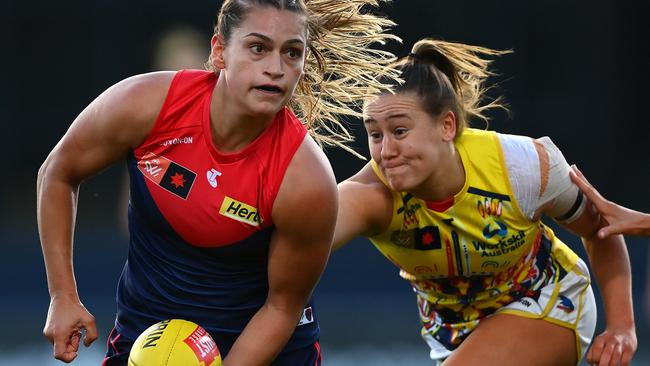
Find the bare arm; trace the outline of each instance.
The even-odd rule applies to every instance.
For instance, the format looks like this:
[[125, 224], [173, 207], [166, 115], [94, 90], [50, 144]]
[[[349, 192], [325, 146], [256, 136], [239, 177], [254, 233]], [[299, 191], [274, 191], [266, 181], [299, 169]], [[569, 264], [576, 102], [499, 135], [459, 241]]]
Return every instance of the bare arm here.
[[597, 232], [599, 238], [604, 238], [610, 235], [622, 234], [650, 236], [650, 214], [635, 211], [619, 205], [606, 199], [593, 187], [576, 166], [572, 166], [571, 177], [572, 181], [581, 189], [600, 213], [605, 221], [603, 226]]
[[290, 164], [273, 207], [273, 220], [276, 228], [270, 245], [268, 269], [269, 291], [266, 302], [250, 321], [231, 349], [224, 361], [224, 366], [243, 365], [249, 366], [268, 365], [282, 349], [296, 328], [305, 305], [323, 271], [330, 252], [330, 247], [336, 219], [337, 205], [336, 187], [333, 173], [327, 160], [322, 152], [310, 137], [306, 137]]
[[[593, 364], [605, 365], [614, 364], [628, 365], [637, 347], [632, 301], [630, 262], [625, 242], [621, 235], [600, 238], [595, 234], [603, 224], [602, 218], [598, 212], [591, 208], [591, 204], [587, 201], [583, 210], [577, 209], [574, 214], [570, 214], [576, 205], [582, 197], [580, 191], [568, 179], [570, 168], [557, 148], [550, 144], [544, 148], [540, 144], [536, 144], [540, 161], [541, 177], [549, 177], [546, 182], [542, 178], [542, 192], [547, 182], [552, 187], [555, 199], [540, 209], [541, 213], [550, 214], [555, 217], [562, 217], [564, 221], [559, 223], [581, 237], [590, 261], [593, 272], [600, 289], [604, 304], [606, 316], [606, 330], [595, 338], [587, 354], [587, 361]], [[546, 147], [553, 150], [547, 155]]]
[[71, 362], [76, 357], [82, 329], [87, 331], [85, 341], [86, 347], [98, 337], [94, 319], [80, 301], [75, 282], [72, 257], [72, 246], [79, 184], [86, 178], [105, 168], [113, 162], [125, 156], [128, 150], [138, 145], [149, 131], [162, 104], [170, 78], [168, 74], [149, 74], [125, 80], [108, 89], [88, 106], [75, 120], [67, 132], [54, 148], [39, 169], [37, 185], [37, 212], [39, 232], [46, 269], [51, 302], [43, 334], [54, 344], [54, 357], [65, 362]]
[[339, 204], [337, 220], [333, 243], [333, 250], [338, 249], [359, 235], [368, 236], [381, 232], [389, 226], [392, 215], [392, 197], [387, 188], [381, 183], [372, 170], [371, 166], [367, 164], [354, 176], [338, 184]]
[[602, 224], [602, 220], [597, 211], [587, 208], [577, 220], [564, 226], [581, 236], [592, 267], [593, 272], [601, 292], [605, 309], [606, 331], [595, 338], [587, 355], [587, 361], [595, 364], [608, 365], [611, 358], [613, 364], [629, 365], [637, 347], [637, 343], [633, 311], [631, 281], [631, 274], [629, 258], [624, 239], [621, 235], [615, 235], [604, 238], [597, 237], [596, 233]]

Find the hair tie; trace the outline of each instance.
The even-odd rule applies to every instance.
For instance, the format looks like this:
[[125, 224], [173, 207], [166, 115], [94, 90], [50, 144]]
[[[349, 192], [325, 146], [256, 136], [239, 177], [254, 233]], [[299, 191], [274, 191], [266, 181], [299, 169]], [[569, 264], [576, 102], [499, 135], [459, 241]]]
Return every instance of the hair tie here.
[[422, 60], [421, 56], [415, 53], [410, 53], [409, 52], [408, 57], [419, 60]]

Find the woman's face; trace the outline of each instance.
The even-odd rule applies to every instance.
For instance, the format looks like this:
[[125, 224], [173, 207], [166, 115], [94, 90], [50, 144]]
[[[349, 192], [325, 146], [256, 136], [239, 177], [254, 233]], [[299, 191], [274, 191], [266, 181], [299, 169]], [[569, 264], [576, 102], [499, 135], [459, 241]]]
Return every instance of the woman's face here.
[[216, 66], [221, 69], [219, 78], [224, 78], [229, 96], [238, 107], [251, 114], [274, 114], [287, 104], [291, 97], [303, 72], [304, 62], [307, 42], [304, 16], [294, 12], [267, 7], [254, 7], [246, 16], [239, 27], [235, 28], [226, 44], [220, 37], [213, 37], [212, 50]]
[[422, 109], [420, 99], [416, 94], [410, 93], [383, 94], [376, 99], [367, 103], [364, 107], [364, 125], [366, 129], [371, 157], [377, 164], [393, 189], [404, 192], [427, 191], [430, 186], [436, 183], [436, 176], [442, 176], [437, 168], [448, 163], [445, 159], [450, 159], [449, 151], [453, 150], [453, 141], [455, 134], [455, 120], [451, 112], [444, 112], [436, 119]]

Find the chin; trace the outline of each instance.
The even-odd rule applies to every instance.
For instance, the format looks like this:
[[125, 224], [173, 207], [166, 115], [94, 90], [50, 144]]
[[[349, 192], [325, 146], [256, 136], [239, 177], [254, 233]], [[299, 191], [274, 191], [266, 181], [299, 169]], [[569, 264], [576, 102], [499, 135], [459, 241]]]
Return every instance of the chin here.
[[258, 104], [253, 103], [250, 108], [252, 114], [257, 115], [274, 115], [283, 108], [284, 105], [279, 105], [267, 103], [256, 103]]
[[418, 179], [422, 178], [414, 172], [409, 170], [405, 172], [403, 171], [390, 175], [391, 174], [385, 176], [391, 188], [396, 191], [403, 192], [411, 192], [420, 188], [423, 183]]
[[407, 191], [411, 188], [403, 179], [397, 178], [387, 178], [388, 182], [390, 186], [393, 190], [402, 192]]

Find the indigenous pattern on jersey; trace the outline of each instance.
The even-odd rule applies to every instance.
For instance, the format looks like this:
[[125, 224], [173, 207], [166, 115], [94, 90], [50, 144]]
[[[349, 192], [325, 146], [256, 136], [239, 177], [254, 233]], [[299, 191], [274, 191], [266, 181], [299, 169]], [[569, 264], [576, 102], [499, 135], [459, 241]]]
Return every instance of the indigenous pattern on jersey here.
[[[464, 187], [452, 200], [443, 202], [430, 202], [419, 199], [410, 194], [393, 191], [393, 217], [388, 230], [369, 239], [387, 258], [400, 268], [400, 275], [411, 282], [418, 295], [418, 305], [424, 333], [428, 333], [448, 350], [454, 350], [477, 325], [479, 320], [505, 306], [523, 298], [539, 299], [541, 288], [550, 285], [556, 286], [553, 293], [556, 298], [560, 280], [574, 267], [578, 257], [547, 228], [540, 222], [532, 222], [522, 214], [512, 192], [497, 133], [468, 128], [455, 143], [467, 175]], [[379, 178], [389, 186], [374, 160], [371, 165]], [[553, 307], [554, 301], [549, 301], [549, 307]]]
[[[131, 188], [129, 211], [130, 242], [127, 262], [118, 285], [116, 332], [132, 341], [151, 324], [167, 318], [181, 318], [193, 321], [208, 330], [224, 355], [251, 318], [264, 303], [268, 292], [267, 266], [269, 246], [273, 230], [271, 213], [274, 201], [289, 163], [305, 137], [307, 131], [288, 109], [282, 109], [263, 133], [241, 151], [230, 154], [221, 153], [213, 146], [210, 119], [210, 101], [217, 77], [211, 72], [186, 70], [176, 73], [154, 127], [144, 142], [134, 150], [128, 160]], [[305, 311], [307, 319], [296, 330], [284, 351], [313, 345], [318, 337], [318, 327], [311, 302]]]

